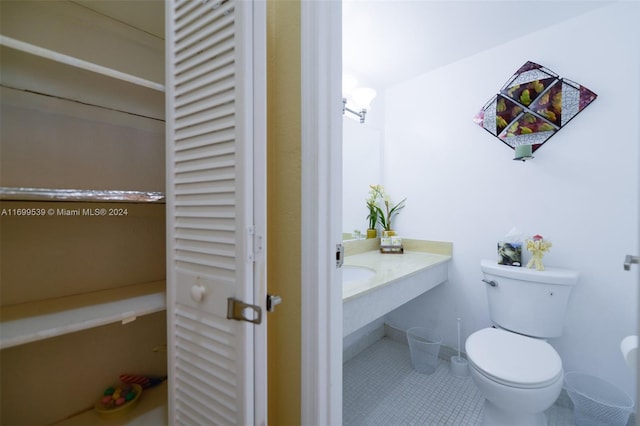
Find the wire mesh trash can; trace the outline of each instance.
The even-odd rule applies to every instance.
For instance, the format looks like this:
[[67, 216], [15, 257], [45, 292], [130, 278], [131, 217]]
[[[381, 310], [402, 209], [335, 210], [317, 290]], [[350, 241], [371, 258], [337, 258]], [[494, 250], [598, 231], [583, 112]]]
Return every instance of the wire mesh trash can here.
[[577, 426], [626, 426], [634, 405], [632, 399], [623, 391], [607, 381], [591, 375], [579, 372], [567, 372], [565, 376], [565, 386], [574, 406], [574, 418]]
[[409, 344], [412, 367], [417, 371], [423, 374], [430, 374], [434, 373], [437, 367], [438, 358], [440, 346], [442, 342], [441, 338], [425, 328], [421, 327], [414, 327], [407, 330], [407, 337]]

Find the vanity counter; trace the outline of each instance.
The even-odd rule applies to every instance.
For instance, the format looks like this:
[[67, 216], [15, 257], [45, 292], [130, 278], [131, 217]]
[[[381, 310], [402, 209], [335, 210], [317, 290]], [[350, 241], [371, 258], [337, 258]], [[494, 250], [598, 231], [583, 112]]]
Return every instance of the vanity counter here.
[[414, 240], [403, 240], [405, 250], [403, 254], [382, 253], [375, 247], [380, 245], [374, 240], [369, 240], [346, 248], [344, 267], [358, 267], [372, 270], [371, 275], [343, 282], [343, 337], [348, 335], [369, 323], [448, 280], [448, 265], [452, 257], [452, 243], [429, 242]]
[[376, 272], [374, 276], [368, 280], [358, 281], [353, 283], [348, 286], [343, 286], [343, 302], [359, 297], [370, 291], [376, 290], [383, 286], [391, 285], [397, 281], [408, 277], [439, 265], [448, 263], [451, 259], [450, 255], [437, 254], [433, 253], [416, 251], [406, 251], [402, 254], [383, 254], [379, 250], [346, 256], [344, 262], [344, 266], [358, 266], [372, 269]]

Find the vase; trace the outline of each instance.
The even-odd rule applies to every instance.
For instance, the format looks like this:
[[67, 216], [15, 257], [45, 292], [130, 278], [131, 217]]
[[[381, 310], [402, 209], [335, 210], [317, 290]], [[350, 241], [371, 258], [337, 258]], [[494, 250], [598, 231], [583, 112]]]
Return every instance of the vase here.
[[371, 229], [367, 229], [367, 239], [377, 238], [377, 229], [373, 229], [369, 228]]
[[389, 237], [396, 236], [396, 231], [392, 230], [384, 230], [383, 232], [383, 236], [385, 237]]

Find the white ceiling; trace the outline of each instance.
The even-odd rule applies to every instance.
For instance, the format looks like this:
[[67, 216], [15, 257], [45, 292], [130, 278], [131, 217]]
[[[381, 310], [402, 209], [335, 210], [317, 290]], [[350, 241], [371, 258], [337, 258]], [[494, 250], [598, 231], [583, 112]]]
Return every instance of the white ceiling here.
[[[600, 7], [611, 2], [600, 0], [343, 0], [343, 71], [357, 78], [361, 85], [369, 85], [379, 90], [513, 39]], [[164, 0], [73, 0], [77, 3], [164, 39]]]
[[[357, 78], [360, 84], [371, 86], [379, 90], [511, 40], [602, 6], [612, 2], [569, 0], [520, 0], [500, 1], [478, 0], [472, 1], [442, 0], [343, 0], [343, 71]], [[531, 49], [557, 48], [558, 46], [532, 46]]]

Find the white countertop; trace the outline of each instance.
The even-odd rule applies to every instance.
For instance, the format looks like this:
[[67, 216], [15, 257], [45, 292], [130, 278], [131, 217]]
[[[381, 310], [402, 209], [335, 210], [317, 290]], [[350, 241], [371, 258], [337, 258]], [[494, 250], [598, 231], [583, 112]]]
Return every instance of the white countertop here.
[[371, 291], [388, 285], [402, 278], [406, 278], [417, 273], [436, 266], [451, 260], [452, 256], [426, 252], [414, 251], [406, 251], [402, 254], [398, 254], [382, 253], [379, 250], [346, 256], [344, 261], [344, 265], [351, 266], [359, 266], [374, 269], [376, 273], [371, 279], [355, 282], [348, 286], [343, 286], [343, 302], [360, 296]]

